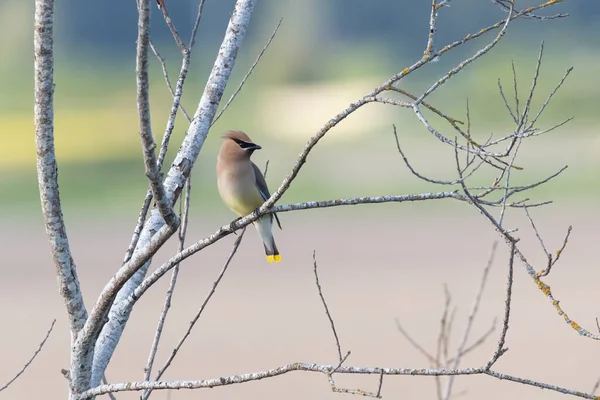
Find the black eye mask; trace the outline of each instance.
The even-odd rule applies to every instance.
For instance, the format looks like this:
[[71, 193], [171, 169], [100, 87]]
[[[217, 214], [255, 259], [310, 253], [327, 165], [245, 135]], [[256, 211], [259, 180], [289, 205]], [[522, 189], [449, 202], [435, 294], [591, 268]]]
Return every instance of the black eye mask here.
[[231, 139], [233, 140], [243, 149], [245, 150], [250, 148], [255, 149], [259, 148], [261, 147], [253, 143], [249, 143], [238, 139]]

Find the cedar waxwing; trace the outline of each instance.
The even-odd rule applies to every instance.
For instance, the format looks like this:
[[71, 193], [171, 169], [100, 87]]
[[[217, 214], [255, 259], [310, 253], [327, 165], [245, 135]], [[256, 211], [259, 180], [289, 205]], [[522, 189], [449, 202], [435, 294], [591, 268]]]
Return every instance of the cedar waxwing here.
[[[217, 167], [217, 181], [219, 193], [223, 201], [230, 209], [241, 217], [250, 214], [259, 207], [271, 196], [264, 177], [260, 170], [250, 159], [253, 152], [262, 148], [253, 142], [244, 132], [233, 130], [223, 134], [223, 142], [218, 156]], [[262, 216], [254, 224], [263, 242], [267, 260], [271, 262], [279, 262], [281, 258], [272, 234], [273, 216], [281, 230], [281, 226], [277, 214], [273, 213]]]

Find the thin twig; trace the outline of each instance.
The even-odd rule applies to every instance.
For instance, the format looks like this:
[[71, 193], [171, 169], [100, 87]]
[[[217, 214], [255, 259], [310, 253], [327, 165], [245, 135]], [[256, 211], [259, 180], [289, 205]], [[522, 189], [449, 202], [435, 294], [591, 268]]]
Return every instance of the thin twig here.
[[[182, 64], [180, 74], [174, 91], [171, 83], [168, 72], [165, 59], [159, 52], [150, 39], [149, 44], [150, 48], [159, 61], [167, 87], [173, 97], [173, 103], [168, 121], [167, 126], [161, 145], [157, 162], [159, 171], [162, 168], [167, 151], [170, 137], [173, 130], [177, 109], [181, 109], [188, 122], [192, 120], [188, 113], [185, 109], [181, 102], [183, 87], [188, 70], [191, 56], [191, 52], [195, 41], [197, 30], [202, 14], [203, 7], [205, 0], [201, 0], [198, 11], [194, 28], [187, 51], [183, 52]], [[148, 190], [141, 209], [131, 242], [125, 255], [123, 263], [126, 263], [131, 257], [140, 237], [152, 199], [152, 192]]]
[[506, 187], [505, 192], [502, 203], [499, 220], [499, 225], [502, 227], [506, 209], [506, 205], [508, 198], [512, 168], [522, 142], [522, 139], [518, 139], [514, 151], [507, 168], [506, 175]]
[[[487, 339], [495, 331], [496, 327], [496, 319], [494, 319], [490, 328], [475, 341], [464, 349], [460, 356], [463, 357], [479, 347], [484, 344]], [[455, 361], [455, 357], [449, 359], [445, 364], [447, 366], [451, 364]]]
[[[166, 4], [163, 0], [161, 0], [159, 4], [159, 8], [161, 9], [164, 19], [168, 27], [171, 32], [174, 39], [182, 54], [186, 52], [187, 50], [180, 37], [172, 20], [171, 19], [167, 9]], [[141, 0], [138, 0], [138, 4], [139, 2]]]
[[279, 28], [281, 25], [283, 18], [281, 18], [278, 23], [269, 39], [246, 74], [241, 81], [237, 88], [234, 92], [230, 97], [224, 106], [221, 110], [215, 117], [211, 125], [214, 125], [221, 116], [233, 101], [244, 85], [246, 81], [252, 73], [254, 69], [260, 61], [263, 55], [275, 37]]
[[[179, 264], [174, 267], [169, 286], [165, 299], [162, 311], [158, 323], [148, 359], [146, 368], [145, 369], [144, 380], [149, 382], [152, 373], [152, 369], [166, 320], [167, 315], [171, 305], [171, 301], [175, 288], [179, 272], [180, 264]], [[186, 191], [183, 209], [181, 217], [182, 221], [179, 232], [179, 251], [183, 250], [185, 246], [185, 239], [187, 231], [189, 217], [189, 213], [191, 190], [191, 176], [190, 176], [186, 185]]]
[[523, 127], [527, 125], [527, 122], [531, 106], [531, 102], [536, 88], [542, 62], [544, 49], [544, 41], [542, 41], [540, 45], [540, 49], [532, 81], [532, 85], [528, 95], [523, 113], [520, 119], [519, 124], [517, 130], [519, 130]]
[[433, 46], [435, 38], [436, 30], [436, 21], [437, 17], [438, 5], [436, 0], [432, 0], [429, 24], [429, 30], [427, 44], [423, 56], [424, 58], [429, 59], [433, 51]]
[[151, 204], [152, 196], [152, 191], [148, 190], [139, 214], [138, 217], [132, 238], [129, 245], [124, 257], [123, 265], [127, 263], [131, 258], [139, 240], [141, 233], [143, 229], [145, 220]]
[[179, 219], [175, 213], [171, 205], [171, 201], [168, 197], [162, 182], [162, 175], [158, 166], [155, 151], [156, 145], [152, 133], [150, 114], [149, 87], [148, 58], [149, 39], [150, 35], [150, 0], [138, 0], [138, 34], [136, 60], [136, 70], [137, 104], [139, 119], [140, 136], [143, 149], [144, 162], [146, 175], [149, 181], [153, 196], [162, 217], [169, 226], [176, 229], [179, 225]]
[[[498, 243], [494, 242], [488, 262], [484, 269], [478, 292], [477, 293], [470, 313], [468, 317], [466, 328], [460, 343], [453, 363], [452, 364], [452, 369], [457, 369], [464, 354], [472, 327], [478, 311], [485, 288], [490, 270], [493, 264]], [[448, 381], [444, 398], [445, 400], [449, 400], [451, 396], [454, 381], [454, 377], [450, 375]]]
[[395, 319], [397, 328], [404, 338], [428, 360], [431, 364], [435, 366], [439, 366], [439, 363], [434, 356], [433, 356], [411, 337], [409, 333], [402, 327], [398, 318]]
[[[168, 89], [174, 99], [177, 97], [176, 92], [173, 88], [169, 76], [165, 58], [161, 55], [157, 48], [151, 40], [150, 43], [150, 48], [155, 56], [158, 60], [161, 66], [163, 74], [164, 79]], [[189, 123], [192, 119], [181, 103], [179, 102], [178, 106], [181, 110]], [[189, 52], [184, 54], [183, 61], [187, 59], [189, 65]], [[182, 79], [181, 78], [181, 73], [180, 76], [178, 80]], [[181, 86], [179, 84], [178, 83], [177, 87]], [[182, 65], [184, 64], [182, 61]], [[181, 85], [183, 88], [183, 84]]]
[[547, 253], [548, 261], [546, 268], [538, 272], [537, 275], [539, 277], [544, 277], [548, 275], [551, 271], [552, 267], [557, 263], [559, 259], [567, 245], [570, 234], [572, 230], [572, 226], [569, 226], [561, 247], [556, 253], [555, 259], [550, 253]]
[[[459, 180], [447, 181], [438, 180], [426, 177], [418, 172], [416, 170], [410, 163], [407, 158], [405, 154], [402, 150], [400, 145], [395, 124], [393, 126], [393, 133], [395, 138], [398, 151], [403, 159], [405, 164], [412, 174], [418, 177], [418, 178], [427, 182], [442, 185], [454, 185], [460, 182]], [[482, 166], [484, 162], [484, 157], [481, 162], [462, 179], [466, 179], [472, 175]]]
[[203, 13], [203, 9], [205, 2], [205, 0], [200, 0], [199, 3], [196, 18], [190, 39], [188, 46], [188, 51], [191, 52], [194, 46], [196, 41], [197, 33], [201, 20]]
[[[102, 378], [102, 382], [104, 385], [108, 385], [109, 384], [107, 379], [105, 374]], [[115, 395], [113, 394], [115, 393], [108, 393], [109, 398], [112, 400], [117, 400]]]
[[[440, 329], [438, 337], [438, 351], [444, 356], [444, 360], [448, 360], [448, 351], [453, 322], [457, 311], [456, 306], [450, 313], [450, 308], [452, 300], [451, 294], [446, 283], [444, 285], [444, 297], [445, 295], [444, 310], [440, 323]], [[436, 358], [439, 364], [441, 365], [440, 355], [436, 353]]]
[[31, 358], [27, 361], [19, 372], [10, 380], [0, 388], [0, 392], [1, 392], [10, 386], [13, 382], [19, 378], [32, 363], [37, 356], [41, 351], [52, 331], [56, 321], [56, 319], [54, 319], [51, 324], [44, 338], [35, 351]]
[[[426, 102], [422, 102], [421, 104], [434, 113], [448, 121], [450, 124], [455, 123], [464, 124], [464, 122], [456, 119], [445, 114], [438, 109]], [[394, 87], [396, 86], [392, 86], [387, 89], [401, 94], [402, 94], [412, 100], [416, 100], [417, 98], [416, 96], [400, 88]]]
[[598, 378], [598, 379], [594, 385], [592, 389], [591, 394], [593, 394], [594, 395], [600, 386], [600, 378]]
[[[549, 20], [568, 17], [570, 15], [567, 13], [559, 13], [554, 15], [546, 16], [541, 16], [527, 11], [529, 10], [522, 10], [523, 18], [530, 19], [545, 20]], [[497, 5], [504, 11], [508, 11], [508, 7], [503, 0], [491, 0], [491, 2]], [[559, 0], [557, 1], [547, 1], [547, 3], [558, 3], [564, 0]]]
[[322, 293], [322, 289], [319, 280], [317, 269], [316, 255], [316, 251], [313, 251], [313, 257], [314, 273], [315, 277], [316, 285], [318, 289], [319, 296], [321, 300], [330, 324], [335, 340], [337, 348], [340, 364], [343, 358], [339, 338], [335, 326], [333, 319], [331, 315], [326, 301]]
[[527, 130], [532, 129], [535, 124], [550, 102], [553, 97], [563, 84], [569, 75], [573, 70], [572, 66], [567, 69], [565, 74], [557, 85], [548, 96], [541, 107], [536, 115], [526, 129]]
[[551, 261], [552, 256], [551, 255], [547, 250], [545, 246], [544, 242], [540, 235], [536, 226], [529, 212], [527, 207], [525, 207], [524, 210], [528, 219], [529, 219], [530, 223], [539, 242], [547, 258]]
[[505, 302], [505, 309], [502, 328], [496, 349], [490, 360], [485, 367], [488, 371], [495, 363], [507, 350], [504, 346], [505, 345], [506, 337], [509, 327], [509, 323], [511, 307], [514, 264], [514, 260], [516, 245], [516, 240], [511, 243], [511, 252], [509, 258]]
[[[515, 123], [516, 124], [518, 124], [518, 120], [516, 115], [514, 114], [512, 109], [508, 103], [508, 102], [504, 94], [504, 93], [500, 78], [498, 78], [497, 82], [500, 94], [503, 100], [504, 104]], [[513, 66], [514, 68], [514, 64], [513, 62]]]
[[[514, 90], [515, 108], [515, 114], [517, 118], [520, 118], [519, 100], [518, 90], [517, 75], [514, 60], [511, 60], [512, 71], [513, 75], [513, 86]], [[517, 120], [515, 123], [518, 124]]]
[[509, 14], [504, 23], [501, 29], [494, 40], [478, 51], [473, 56], [468, 58], [452, 69], [441, 78], [438, 80], [429, 88], [413, 103], [416, 108], [425, 98], [452, 77], [464, 69], [464, 68], [484, 55], [496, 45], [503, 37], [513, 16], [512, 12], [515, 3], [511, 3]]
[[[245, 232], [245, 227], [234, 243], [233, 247], [224, 265], [212, 286], [211, 289], [205, 298], [200, 308], [192, 320], [190, 321], [189, 326], [185, 333], [173, 350], [161, 369], [158, 372], [154, 381], [158, 381], [169, 367], [177, 354], [191, 333], [192, 330], [202, 314], [208, 303], [214, 294], [218, 286], [229, 266], [231, 261], [236, 253], [238, 249]], [[143, 400], [147, 399], [151, 393], [151, 389], [142, 395]]]

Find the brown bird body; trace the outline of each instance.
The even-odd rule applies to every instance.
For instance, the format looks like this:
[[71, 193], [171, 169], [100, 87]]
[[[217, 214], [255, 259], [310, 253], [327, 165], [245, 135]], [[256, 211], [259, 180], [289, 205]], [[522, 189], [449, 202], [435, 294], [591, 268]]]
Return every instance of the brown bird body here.
[[[264, 203], [270, 196], [266, 182], [260, 170], [250, 159], [253, 152], [262, 148], [253, 142], [244, 132], [233, 130], [226, 133], [218, 156], [217, 167], [217, 181], [219, 193], [225, 205], [238, 215], [243, 216], [250, 214]], [[268, 214], [253, 222], [263, 242], [268, 262], [279, 262], [281, 258], [272, 234], [272, 223], [274, 217], [281, 229], [279, 221], [275, 214]]]

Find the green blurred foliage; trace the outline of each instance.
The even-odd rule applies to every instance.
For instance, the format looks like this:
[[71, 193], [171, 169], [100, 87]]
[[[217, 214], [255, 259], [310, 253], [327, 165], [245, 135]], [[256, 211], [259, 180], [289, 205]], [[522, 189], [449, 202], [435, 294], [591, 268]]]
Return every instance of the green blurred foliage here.
[[[284, 19], [279, 35], [234, 103], [211, 132], [194, 172], [195, 201], [206, 209], [222, 209], [214, 184], [214, 165], [221, 131], [233, 128], [246, 130], [265, 150], [256, 155], [257, 163], [271, 162], [269, 180], [272, 188], [284, 177], [308, 137], [344, 106], [361, 96], [362, 87], [373, 88], [420, 57], [419, 46], [425, 43], [424, 29], [410, 37], [398, 37], [391, 48], [388, 36], [366, 35], [364, 39], [332, 35], [328, 22], [335, 10], [316, 1], [273, 3], [273, 7], [258, 7], [259, 26], [252, 26], [250, 38], [241, 52], [225, 98], [233, 92], [282, 15]], [[56, 142], [61, 190], [66, 209], [101, 216], [108, 214], [135, 215], [147, 188], [141, 160], [135, 99], [135, 76], [134, 53], [124, 56], [111, 54], [110, 49], [76, 46], [77, 51], [57, 40], [56, 69]], [[351, 119], [325, 139], [283, 201], [291, 202], [332, 197], [401, 193], [440, 189], [426, 184], [408, 174], [397, 153], [391, 132], [392, 123], [398, 124], [402, 142], [413, 152], [419, 165], [441, 179], [453, 162], [443, 157], [449, 150], [435, 140], [409, 111], [371, 104], [360, 119]], [[539, 107], [570, 65], [576, 68], [548, 108], [541, 125], [548, 127], [572, 115], [576, 119], [546, 142], [542, 138], [532, 141], [529, 166], [517, 179], [527, 180], [543, 177], [568, 162], [578, 163], [559, 180], [533, 193], [544, 198], [586, 199], [598, 193], [597, 186], [588, 183], [597, 176], [596, 116], [600, 98], [597, 71], [600, 55], [594, 50], [595, 40], [576, 40], [587, 35], [591, 26], [580, 27], [561, 21], [545, 21], [558, 29], [544, 31], [546, 54], [533, 105]], [[0, 48], [5, 56], [0, 61], [0, 209], [2, 214], [30, 215], [39, 208], [35, 170], [35, 152], [32, 117], [33, 81], [31, 25], [21, 22], [31, 19], [31, 5], [18, 1], [4, 1], [0, 6]], [[511, 122], [499, 95], [496, 81], [500, 78], [509, 97], [513, 92], [511, 61], [515, 63], [521, 94], [529, 89], [539, 47], [540, 21], [519, 21], [502, 42], [484, 58], [471, 65], [430, 96], [427, 101], [458, 119], [465, 119], [466, 102], [469, 98], [474, 133], [482, 141], [489, 135], [510, 132]], [[410, 76], [401, 86], [415, 93], [422, 92], [444, 73], [492, 39], [488, 36], [442, 57], [439, 61]], [[199, 40], [182, 102], [192, 115], [219, 44]], [[151, 91], [154, 135], [159, 142], [170, 110], [170, 98], [158, 62], [153, 62]], [[343, 106], [319, 120], [312, 103], [316, 99], [334, 97], [339, 88], [345, 89], [335, 99]], [[173, 83], [179, 70], [179, 59], [174, 44], [164, 40], [157, 43], [166, 58]], [[172, 159], [188, 125], [180, 112], [167, 161]], [[559, 152], [548, 160], [545, 148], [561, 149], [561, 141], [570, 142], [574, 136], [589, 138], [575, 141], [573, 153]], [[461, 36], [448, 37], [441, 24], [438, 45], [449, 42]], [[285, 133], [286, 125], [302, 132], [297, 138]], [[282, 96], [281, 107], [273, 109], [275, 93]], [[360, 132], [344, 138], [346, 127]], [[383, 114], [376, 114], [372, 107], [386, 107]], [[493, 176], [483, 176], [481, 184], [489, 184]], [[433, 146], [439, 156], [427, 158]], [[62, 20], [59, 13], [56, 23], [59, 34]], [[425, 25], [428, 15], [417, 15]], [[446, 129], [442, 121], [434, 120], [438, 127]], [[589, 154], [581, 159], [575, 152]], [[163, 23], [155, 16], [154, 25]], [[456, 4], [449, 13], [463, 6]], [[306, 127], [297, 124], [309, 120]]]

